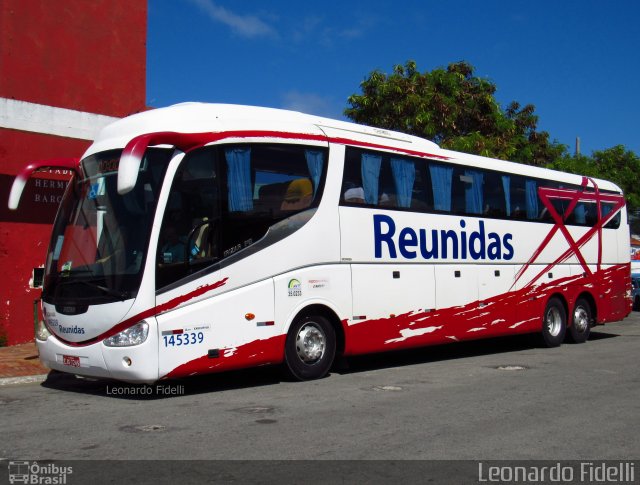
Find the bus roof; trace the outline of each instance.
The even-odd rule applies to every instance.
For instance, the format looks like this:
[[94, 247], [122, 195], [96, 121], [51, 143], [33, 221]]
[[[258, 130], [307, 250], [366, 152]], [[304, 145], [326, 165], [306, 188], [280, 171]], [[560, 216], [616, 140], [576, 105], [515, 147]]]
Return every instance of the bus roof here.
[[[533, 166], [442, 149], [435, 143], [425, 139], [403, 133], [288, 110], [242, 105], [188, 102], [135, 114], [119, 120], [102, 129], [94, 142], [88, 149], [83, 158], [96, 152], [124, 147], [130, 140], [139, 135], [160, 132], [198, 133], [231, 131], [236, 130], [285, 130], [327, 137], [339, 143], [348, 144], [348, 140], [369, 141], [374, 145], [392, 150], [396, 148], [422, 153], [429, 158], [444, 159], [450, 162], [520, 174], [528, 176], [579, 185], [582, 180], [581, 176]], [[622, 192], [620, 188], [608, 181], [595, 179], [600, 189]]]
[[119, 120], [101, 130], [94, 143], [85, 155], [112, 148], [124, 147], [129, 140], [138, 135], [156, 132], [198, 133], [227, 131], [239, 129], [269, 129], [281, 125], [296, 126], [298, 132], [324, 134], [323, 128], [327, 128], [367, 136], [390, 139], [396, 142], [412, 143], [430, 151], [439, 150], [437, 144], [411, 135], [298, 112], [272, 108], [226, 104], [216, 104], [189, 102], [151, 110], [135, 114]]

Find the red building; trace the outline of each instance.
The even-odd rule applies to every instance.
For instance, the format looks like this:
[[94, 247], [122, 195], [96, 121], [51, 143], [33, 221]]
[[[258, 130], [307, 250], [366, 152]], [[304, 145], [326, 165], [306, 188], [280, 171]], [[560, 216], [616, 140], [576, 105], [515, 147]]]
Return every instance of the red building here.
[[30, 161], [63, 157], [80, 157], [100, 129], [117, 118], [145, 109], [147, 0], [114, 0], [106, 1], [66, 0], [62, 3], [43, 0], [1, 0], [0, 5], [0, 195], [0, 345], [24, 343], [33, 339], [33, 303], [41, 294], [30, 286], [32, 269], [44, 263], [53, 219], [68, 179], [66, 173], [48, 173], [30, 181], [26, 188], [18, 211], [8, 211], [7, 204], [10, 188], [16, 173]]

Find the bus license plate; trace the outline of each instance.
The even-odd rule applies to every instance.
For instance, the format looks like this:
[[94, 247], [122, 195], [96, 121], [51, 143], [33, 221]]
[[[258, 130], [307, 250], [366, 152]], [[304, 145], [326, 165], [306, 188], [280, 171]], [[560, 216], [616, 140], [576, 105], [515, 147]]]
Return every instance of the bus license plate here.
[[81, 367], [80, 361], [80, 357], [74, 356], [63, 355], [63, 364], [69, 366], [78, 368]]

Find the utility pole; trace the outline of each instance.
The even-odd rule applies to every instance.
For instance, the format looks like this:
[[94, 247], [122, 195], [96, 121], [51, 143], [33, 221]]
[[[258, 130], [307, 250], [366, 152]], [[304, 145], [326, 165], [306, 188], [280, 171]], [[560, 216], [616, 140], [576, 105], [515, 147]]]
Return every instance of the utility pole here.
[[579, 156], [580, 154], [580, 137], [576, 137], [575, 148], [575, 156]]

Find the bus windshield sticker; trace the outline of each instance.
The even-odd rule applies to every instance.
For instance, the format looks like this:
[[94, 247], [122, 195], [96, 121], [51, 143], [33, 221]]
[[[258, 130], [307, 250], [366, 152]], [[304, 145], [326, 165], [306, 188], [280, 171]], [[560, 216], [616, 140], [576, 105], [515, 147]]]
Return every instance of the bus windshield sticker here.
[[57, 261], [59, 259], [64, 239], [64, 235], [59, 235], [56, 241], [56, 242], [54, 250], [53, 259]]
[[118, 158], [113, 159], [103, 160], [99, 162], [98, 171], [99, 174], [104, 174], [117, 173], [119, 166], [120, 159]]
[[90, 189], [86, 197], [90, 200], [95, 200], [99, 196], [105, 195], [105, 182], [104, 177], [99, 177], [97, 181], [90, 185]]

